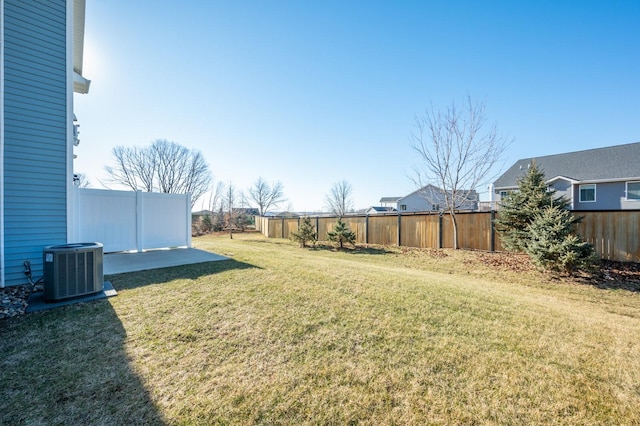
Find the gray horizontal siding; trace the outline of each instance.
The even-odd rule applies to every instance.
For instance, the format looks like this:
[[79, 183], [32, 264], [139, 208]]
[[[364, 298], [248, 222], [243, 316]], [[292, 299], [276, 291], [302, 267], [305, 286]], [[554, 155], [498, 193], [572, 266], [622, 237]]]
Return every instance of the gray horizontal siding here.
[[596, 202], [579, 202], [579, 185], [574, 185], [574, 210], [634, 210], [640, 208], [640, 202], [636, 201], [630, 201], [626, 199], [626, 186], [625, 182], [607, 182], [605, 183], [596, 183]]
[[42, 276], [42, 248], [48, 245], [65, 243], [67, 231], [66, 191], [67, 179], [66, 163], [67, 100], [66, 39], [66, 0], [5, 0], [5, 150], [4, 155], [5, 195], [4, 200], [5, 212], [5, 277], [7, 286], [25, 283], [23, 262], [28, 259], [32, 264], [34, 276]]

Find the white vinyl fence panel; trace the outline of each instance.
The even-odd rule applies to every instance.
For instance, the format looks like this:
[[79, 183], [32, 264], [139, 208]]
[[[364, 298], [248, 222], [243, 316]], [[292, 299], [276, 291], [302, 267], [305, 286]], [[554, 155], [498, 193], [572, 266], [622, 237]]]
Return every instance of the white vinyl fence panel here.
[[138, 251], [171, 247], [191, 247], [191, 212], [189, 194], [172, 194], [75, 188], [75, 224], [74, 235], [77, 242], [99, 242], [103, 244], [105, 252], [129, 251]]

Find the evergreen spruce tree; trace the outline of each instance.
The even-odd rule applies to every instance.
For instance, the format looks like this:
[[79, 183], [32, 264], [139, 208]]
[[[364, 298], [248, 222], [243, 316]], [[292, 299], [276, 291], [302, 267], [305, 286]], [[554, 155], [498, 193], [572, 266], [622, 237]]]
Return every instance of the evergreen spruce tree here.
[[210, 215], [205, 215], [202, 220], [202, 232], [204, 233], [208, 233], [212, 232], [213, 228], [213, 224]]
[[309, 216], [305, 216], [302, 221], [297, 232], [292, 232], [291, 235], [292, 240], [300, 243], [300, 247], [305, 248], [308, 241], [314, 244], [317, 240], [317, 234]]
[[554, 205], [555, 206], [545, 208], [535, 216], [528, 228], [529, 236], [525, 250], [534, 263], [543, 269], [558, 272], [571, 273], [579, 269], [590, 270], [597, 261], [597, 256], [592, 245], [581, 240], [575, 233], [575, 225], [580, 222], [582, 218], [573, 216], [569, 211]]
[[564, 196], [555, 198], [556, 191], [549, 188], [545, 180], [544, 172], [533, 161], [524, 176], [518, 180], [518, 190], [510, 192], [503, 200], [498, 213], [498, 217], [495, 221], [496, 230], [500, 233], [502, 245], [509, 251], [524, 251], [530, 238], [528, 228], [537, 214], [547, 207], [553, 206], [559, 209], [566, 209], [570, 201]]
[[328, 231], [327, 236], [328, 240], [334, 242], [338, 242], [340, 250], [345, 242], [355, 245], [356, 235], [354, 232], [350, 231], [346, 224], [339, 217], [333, 231]]

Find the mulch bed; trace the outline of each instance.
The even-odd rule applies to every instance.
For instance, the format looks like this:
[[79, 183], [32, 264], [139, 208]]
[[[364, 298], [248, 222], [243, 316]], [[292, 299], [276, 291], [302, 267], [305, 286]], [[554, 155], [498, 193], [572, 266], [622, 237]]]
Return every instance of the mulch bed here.
[[15, 286], [3, 288], [0, 288], [0, 319], [15, 317], [24, 314], [28, 304], [27, 302], [33, 287], [30, 285], [21, 285], [19, 286]]
[[[581, 274], [578, 276], [565, 278], [574, 279], [577, 283], [592, 285], [604, 289], [618, 289], [636, 292], [640, 292], [640, 263], [622, 262], [602, 260], [598, 269], [593, 274]], [[480, 262], [487, 266], [497, 269], [518, 272], [532, 271], [536, 269], [527, 256], [523, 254], [506, 253], [502, 252], [498, 253], [478, 252], [476, 258]]]

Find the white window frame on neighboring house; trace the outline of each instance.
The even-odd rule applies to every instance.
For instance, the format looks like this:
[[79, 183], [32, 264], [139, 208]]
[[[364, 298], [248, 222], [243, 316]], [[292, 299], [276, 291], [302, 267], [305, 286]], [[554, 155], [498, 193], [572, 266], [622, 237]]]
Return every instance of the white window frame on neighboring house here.
[[407, 205], [405, 204], [400, 204], [399, 206], [399, 210], [402, 211], [406, 211], [407, 209]]
[[[633, 202], [640, 201], [640, 181], [630, 181], [625, 183], [625, 188], [626, 200], [629, 201]], [[629, 197], [629, 184], [633, 184], [637, 186], [637, 188], [632, 190], [638, 193], [637, 197], [633, 198]]]
[[[596, 202], [596, 184], [581, 184], [583, 185], [579, 185], [579, 202], [581, 203], [585, 203]], [[589, 199], [587, 200], [583, 199], [583, 190], [588, 191], [586, 190], [590, 190], [591, 188], [593, 191], [593, 199]]]

